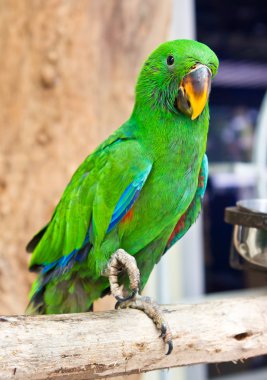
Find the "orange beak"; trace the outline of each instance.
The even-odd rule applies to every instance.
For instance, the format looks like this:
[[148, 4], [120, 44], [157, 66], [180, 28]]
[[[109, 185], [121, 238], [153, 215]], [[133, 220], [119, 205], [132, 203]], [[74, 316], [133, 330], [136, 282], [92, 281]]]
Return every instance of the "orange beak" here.
[[185, 75], [180, 84], [178, 93], [177, 102], [177, 106], [180, 111], [185, 114], [191, 117], [192, 120], [196, 119], [202, 112], [207, 102], [209, 96], [211, 84], [211, 71], [206, 65], [198, 64], [192, 68], [189, 73]]

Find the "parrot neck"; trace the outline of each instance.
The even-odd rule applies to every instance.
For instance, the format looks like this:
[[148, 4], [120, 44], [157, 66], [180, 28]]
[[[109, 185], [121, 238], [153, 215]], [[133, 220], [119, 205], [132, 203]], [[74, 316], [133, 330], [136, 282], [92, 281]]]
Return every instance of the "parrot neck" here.
[[193, 120], [182, 114], [176, 114], [172, 112], [155, 110], [150, 108], [135, 105], [132, 115], [129, 121], [132, 132], [142, 143], [146, 150], [148, 152], [155, 158], [164, 154], [169, 158], [172, 154], [177, 155], [184, 155], [191, 154], [203, 157], [206, 149], [206, 145], [209, 121], [209, 110], [207, 104], [202, 113], [197, 119]]

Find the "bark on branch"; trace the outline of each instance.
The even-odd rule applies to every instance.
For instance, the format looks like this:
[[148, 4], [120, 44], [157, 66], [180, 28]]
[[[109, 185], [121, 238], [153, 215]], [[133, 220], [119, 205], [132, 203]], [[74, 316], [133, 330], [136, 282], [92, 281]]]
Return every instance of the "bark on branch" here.
[[67, 380], [96, 379], [119, 375], [143, 372], [158, 369], [198, 363], [206, 363], [236, 361], [267, 353], [267, 319], [266, 314], [267, 296], [244, 297], [212, 301], [196, 305], [180, 305], [162, 306], [173, 333], [174, 343], [174, 351], [169, 357], [164, 354], [166, 348], [151, 320], [144, 313], [134, 310], [127, 310], [66, 315], [36, 316], [0, 316], [0, 379], [26, 379], [30, 380], [53, 379]]

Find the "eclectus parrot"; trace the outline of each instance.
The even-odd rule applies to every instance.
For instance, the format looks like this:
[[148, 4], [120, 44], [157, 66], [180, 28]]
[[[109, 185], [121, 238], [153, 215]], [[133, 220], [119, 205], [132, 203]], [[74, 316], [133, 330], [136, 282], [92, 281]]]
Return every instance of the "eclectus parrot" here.
[[213, 51], [204, 44], [191, 40], [176, 40], [161, 44], [146, 60], [137, 79], [135, 102], [130, 118], [86, 158], [74, 174], [66, 188], [48, 224], [34, 236], [27, 246], [27, 250], [32, 253], [29, 270], [40, 272], [30, 292], [30, 302], [27, 311], [32, 314], [70, 313], [89, 311], [96, 299], [110, 292], [116, 297], [120, 308], [130, 307], [144, 310], [161, 330], [163, 339], [169, 345], [168, 354], [172, 349], [171, 332], [156, 303], [138, 295], [145, 285], [154, 266], [171, 246], [186, 233], [199, 214], [207, 182], [208, 164], [205, 153], [209, 121], [208, 99], [210, 91], [211, 78], [215, 76], [218, 68], [218, 60]]

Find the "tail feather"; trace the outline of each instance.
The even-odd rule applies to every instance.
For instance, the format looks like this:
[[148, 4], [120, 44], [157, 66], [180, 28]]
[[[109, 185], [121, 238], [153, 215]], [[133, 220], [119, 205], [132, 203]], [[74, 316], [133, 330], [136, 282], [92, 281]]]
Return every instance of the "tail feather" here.
[[46, 314], [44, 300], [44, 288], [43, 290], [34, 294], [29, 303], [26, 309], [25, 314], [28, 315], [39, 315]]
[[47, 229], [49, 224], [47, 224], [35, 235], [34, 236], [27, 245], [26, 248], [26, 250], [28, 253], [32, 253], [39, 242], [43, 236]]
[[76, 265], [81, 265], [86, 259], [92, 246], [91, 243], [87, 243], [81, 250], [74, 251], [72, 255], [64, 256], [60, 259], [45, 266], [40, 265], [35, 268], [40, 273], [33, 284], [30, 294], [30, 302], [26, 311], [27, 314], [45, 314], [50, 313], [73, 312], [86, 311], [91, 309], [91, 303], [88, 305], [88, 296], [90, 297], [86, 290], [87, 286], [86, 285], [87, 281], [77, 276], [78, 267], [73, 267]]
[[77, 273], [74, 273], [71, 278], [57, 283], [51, 284], [50, 283], [43, 287], [42, 290], [35, 292], [32, 296], [26, 310], [27, 315], [56, 314], [74, 313], [92, 311], [93, 309], [93, 303], [96, 297], [90, 292], [88, 293], [88, 287], [86, 279], [77, 278]]

